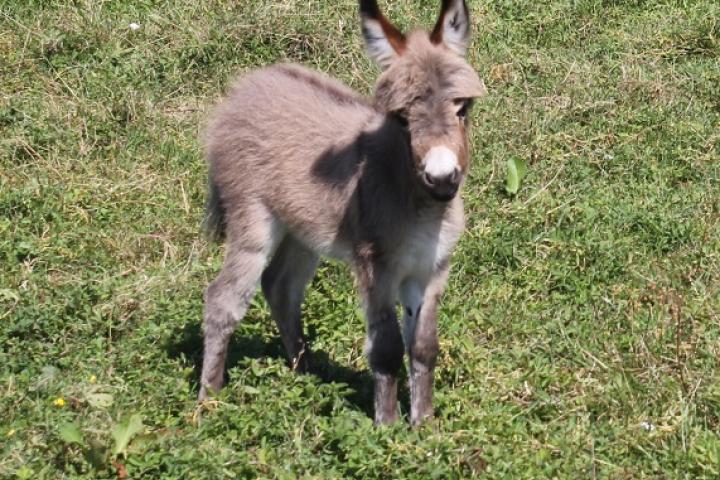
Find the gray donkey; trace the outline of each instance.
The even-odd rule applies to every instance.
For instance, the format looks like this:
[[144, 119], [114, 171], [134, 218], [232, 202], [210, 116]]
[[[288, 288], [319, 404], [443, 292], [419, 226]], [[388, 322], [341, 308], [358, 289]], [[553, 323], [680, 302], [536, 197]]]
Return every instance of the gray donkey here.
[[[420, 30], [404, 35], [382, 15], [375, 0], [360, 0], [362, 29], [368, 52], [383, 70], [377, 82], [374, 98], [368, 100], [337, 81], [296, 65], [276, 65], [256, 71], [241, 78], [211, 116], [206, 133], [206, 150], [210, 171], [210, 195], [206, 212], [210, 234], [227, 236], [226, 258], [221, 273], [207, 288], [204, 318], [204, 354], [199, 401], [221, 389], [229, 338], [244, 314], [260, 282], [294, 369], [306, 371], [310, 352], [302, 332], [301, 309], [305, 286], [311, 280], [321, 255], [343, 260], [351, 265], [364, 306], [367, 322], [366, 350], [374, 380], [375, 423], [386, 424], [398, 420], [397, 377], [402, 365], [404, 349], [408, 353], [412, 425], [433, 415], [432, 396], [434, 370], [438, 349], [436, 310], [447, 279], [451, 253], [464, 227], [463, 204], [457, 193], [468, 171], [468, 114], [472, 100], [485, 94], [485, 85], [463, 58], [469, 40], [470, 20], [465, 0], [443, 0], [439, 19], [431, 34]], [[404, 309], [402, 333], [395, 311], [398, 297]]]

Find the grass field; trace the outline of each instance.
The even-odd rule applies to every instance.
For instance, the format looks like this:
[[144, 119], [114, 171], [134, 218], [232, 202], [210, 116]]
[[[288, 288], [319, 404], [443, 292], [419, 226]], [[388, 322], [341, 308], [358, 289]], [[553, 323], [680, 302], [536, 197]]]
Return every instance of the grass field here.
[[[371, 426], [371, 381], [363, 354], [364, 326], [347, 268], [324, 262], [313, 281], [304, 308], [306, 324], [320, 360], [318, 375], [297, 376], [289, 372], [266, 304], [259, 296], [233, 339], [228, 384], [214, 408], [199, 419], [194, 415], [201, 347], [202, 293], [221, 265], [223, 247], [207, 243], [199, 233], [207, 174], [198, 139], [206, 114], [236, 74], [277, 61], [294, 61], [322, 70], [369, 94], [378, 71], [363, 53], [355, 1], [179, 1], [8, 0], [0, 8], [0, 478], [470, 478], [719, 478], [720, 470], [720, 4], [715, 0], [497, 0], [471, 0], [476, 36], [469, 57], [491, 90], [473, 111], [473, 169], [465, 191], [468, 228], [458, 248], [439, 320], [442, 352], [437, 373], [436, 420], [422, 428]], [[432, 25], [439, 1], [380, 2], [399, 26]], [[526, 160], [529, 171], [516, 197], [503, 191], [507, 159]], [[407, 414], [407, 389], [402, 391], [402, 409]]]

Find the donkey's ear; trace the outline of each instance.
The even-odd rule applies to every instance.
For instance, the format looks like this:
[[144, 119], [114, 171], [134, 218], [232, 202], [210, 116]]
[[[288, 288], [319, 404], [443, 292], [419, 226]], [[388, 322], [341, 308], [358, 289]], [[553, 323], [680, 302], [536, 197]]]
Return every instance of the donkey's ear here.
[[431, 41], [436, 44], [444, 43], [448, 47], [459, 55], [464, 56], [468, 46], [470, 37], [470, 21], [469, 12], [465, 0], [442, 0], [442, 5], [440, 15], [438, 20], [431, 35]]
[[384, 70], [388, 68], [398, 56], [402, 54], [405, 49], [406, 41], [404, 34], [385, 18], [380, 11], [376, 0], [360, 0], [360, 11], [363, 35], [369, 56]]

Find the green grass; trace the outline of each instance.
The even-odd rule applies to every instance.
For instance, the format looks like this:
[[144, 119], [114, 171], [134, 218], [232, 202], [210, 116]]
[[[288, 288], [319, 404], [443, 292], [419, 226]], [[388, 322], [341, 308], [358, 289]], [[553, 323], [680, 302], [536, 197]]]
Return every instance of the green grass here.
[[[650, 0], [470, 1], [476, 35], [469, 57], [491, 89], [474, 111], [472, 172], [465, 191], [468, 228], [458, 248], [439, 320], [442, 351], [437, 372], [436, 421], [422, 428], [372, 428], [371, 385], [362, 351], [364, 326], [346, 267], [323, 263], [308, 293], [304, 316], [324, 370], [321, 376], [295, 376], [285, 367], [280, 344], [265, 303], [259, 296], [233, 339], [230, 380], [215, 408], [198, 422], [194, 415], [201, 342], [202, 292], [222, 263], [222, 247], [205, 243], [199, 232], [207, 173], [198, 139], [205, 116], [235, 74], [277, 61], [295, 61], [328, 72], [363, 92], [370, 93], [377, 70], [363, 54], [355, 1], [73, 1], [9, 0], [0, 11], [0, 478], [172, 478], [466, 478], [474, 474], [488, 478], [719, 478], [720, 469], [720, 5], [714, 0]], [[389, 16], [403, 27], [432, 23], [438, 1], [388, 2]], [[503, 192], [507, 159], [526, 160], [529, 171], [516, 197]], [[144, 425], [122, 452], [114, 452], [116, 436], [130, 415], [139, 415]]]

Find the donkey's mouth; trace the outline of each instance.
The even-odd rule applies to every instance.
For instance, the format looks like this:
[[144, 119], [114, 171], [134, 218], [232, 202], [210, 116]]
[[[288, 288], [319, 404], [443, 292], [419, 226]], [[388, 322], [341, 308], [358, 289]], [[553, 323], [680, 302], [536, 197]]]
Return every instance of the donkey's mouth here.
[[438, 201], [444, 202], [448, 202], [454, 198], [458, 190], [458, 186], [452, 188], [452, 190], [448, 189], [448, 190], [441, 191], [436, 189], [429, 192], [432, 198]]

